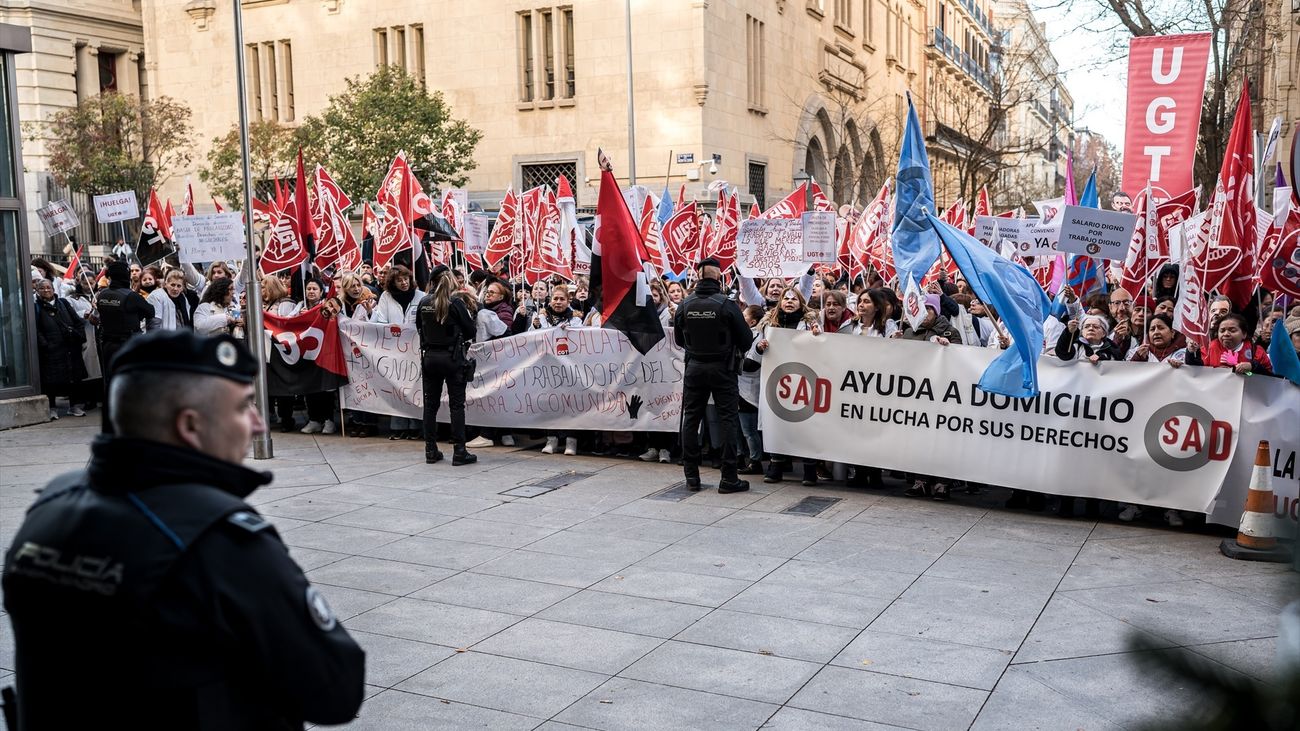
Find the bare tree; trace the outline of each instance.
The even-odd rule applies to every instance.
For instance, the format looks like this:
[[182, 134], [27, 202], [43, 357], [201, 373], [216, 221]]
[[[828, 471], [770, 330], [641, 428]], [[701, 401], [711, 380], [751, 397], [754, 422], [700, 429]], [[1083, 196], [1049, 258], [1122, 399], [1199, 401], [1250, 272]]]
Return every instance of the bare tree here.
[[[1079, 193], [1091, 172], [1096, 171], [1099, 200], [1103, 207], [1109, 207], [1109, 202], [1114, 193], [1120, 191], [1122, 182], [1119, 150], [1110, 142], [1100, 135], [1087, 130], [1080, 130], [1076, 138], [1073, 153], [1073, 177]], [[1131, 198], [1135, 198], [1139, 191], [1125, 191]]]

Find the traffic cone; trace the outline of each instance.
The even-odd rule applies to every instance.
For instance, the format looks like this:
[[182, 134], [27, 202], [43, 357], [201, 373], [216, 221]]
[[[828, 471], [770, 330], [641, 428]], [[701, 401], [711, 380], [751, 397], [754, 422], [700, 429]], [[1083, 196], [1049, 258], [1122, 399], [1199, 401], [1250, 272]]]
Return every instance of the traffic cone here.
[[1230, 558], [1241, 560], [1276, 562], [1288, 562], [1292, 559], [1290, 549], [1280, 545], [1273, 531], [1274, 511], [1274, 496], [1271, 484], [1271, 471], [1269, 442], [1265, 440], [1259, 443], [1243, 515], [1240, 520], [1237, 539], [1224, 539], [1221, 543], [1221, 552]]

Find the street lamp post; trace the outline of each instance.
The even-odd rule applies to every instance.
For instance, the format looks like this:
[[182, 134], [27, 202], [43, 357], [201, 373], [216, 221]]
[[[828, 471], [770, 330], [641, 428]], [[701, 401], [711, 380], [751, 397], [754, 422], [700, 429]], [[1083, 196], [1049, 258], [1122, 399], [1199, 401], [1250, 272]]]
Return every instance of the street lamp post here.
[[805, 210], [811, 210], [813, 206], [813, 195], [811, 186], [812, 178], [810, 174], [805, 170], [801, 168], [799, 172], [795, 175], [793, 179], [796, 189], [801, 185], [805, 186]]
[[636, 185], [635, 117], [634, 106], [633, 81], [632, 31], [631, 12], [631, 0], [625, 0], [625, 26], [627, 53], [627, 89], [628, 121], [628, 158], [630, 185]]

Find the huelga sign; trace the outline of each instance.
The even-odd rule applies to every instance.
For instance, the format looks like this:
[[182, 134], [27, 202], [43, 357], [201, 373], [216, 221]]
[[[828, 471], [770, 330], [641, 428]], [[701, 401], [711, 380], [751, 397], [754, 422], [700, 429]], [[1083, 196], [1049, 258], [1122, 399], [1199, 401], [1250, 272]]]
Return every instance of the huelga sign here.
[[1135, 196], [1150, 181], [1154, 195], [1162, 201], [1193, 187], [1193, 170], [1210, 45], [1210, 33], [1196, 33], [1180, 35], [1135, 37], [1131, 39], [1128, 72], [1128, 92], [1123, 173], [1123, 189]]

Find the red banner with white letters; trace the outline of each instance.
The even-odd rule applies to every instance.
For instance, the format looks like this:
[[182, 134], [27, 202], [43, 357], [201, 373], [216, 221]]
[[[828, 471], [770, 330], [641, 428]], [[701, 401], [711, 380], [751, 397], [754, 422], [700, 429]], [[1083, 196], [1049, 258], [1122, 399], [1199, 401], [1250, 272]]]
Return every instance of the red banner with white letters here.
[[1165, 199], [1194, 187], [1193, 171], [1210, 46], [1210, 33], [1195, 33], [1182, 35], [1134, 37], [1130, 42], [1127, 109], [1122, 189], [1135, 196], [1150, 181], [1154, 198]]

